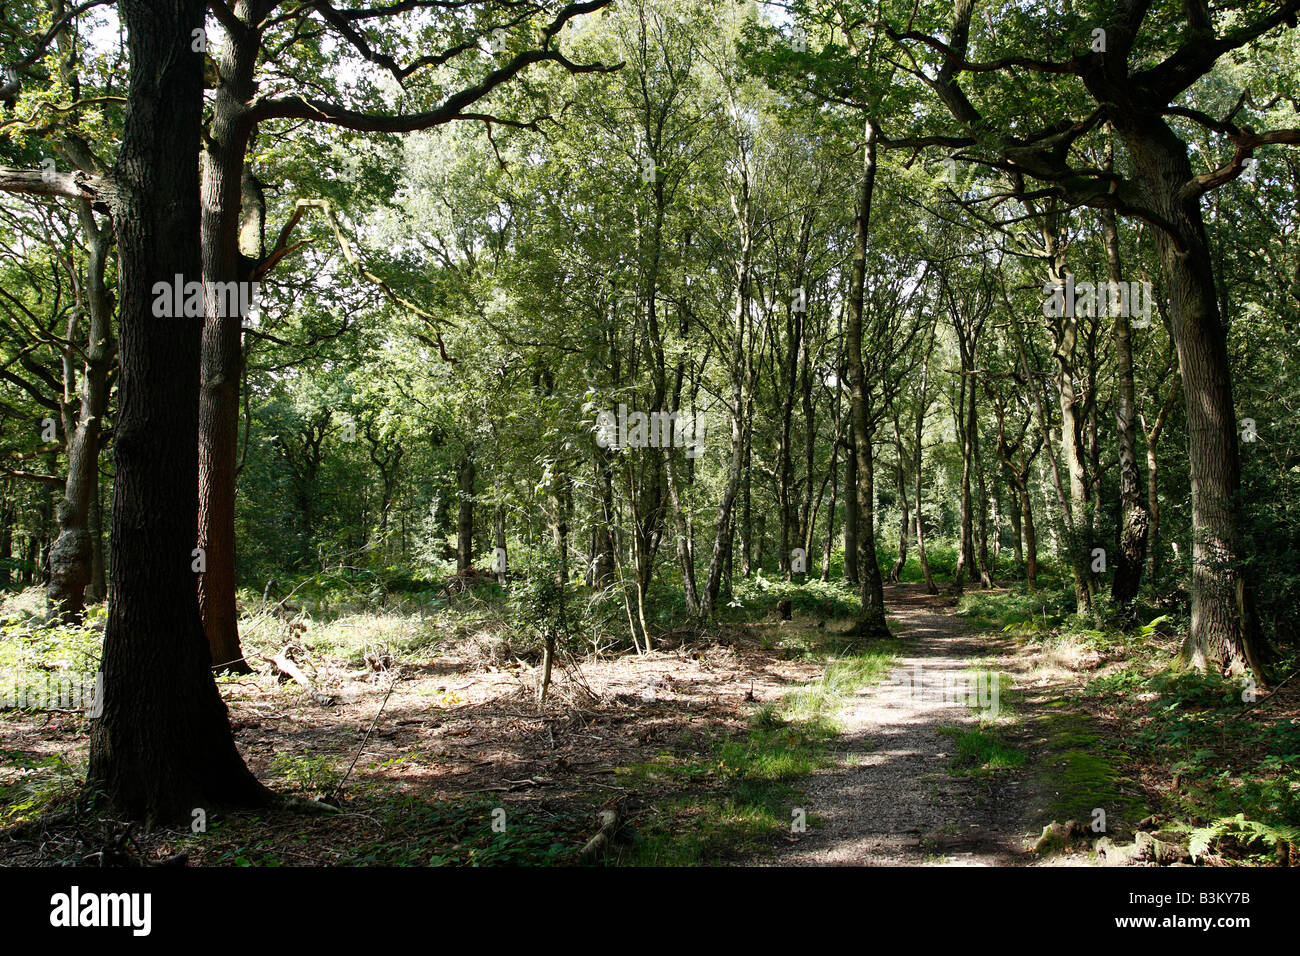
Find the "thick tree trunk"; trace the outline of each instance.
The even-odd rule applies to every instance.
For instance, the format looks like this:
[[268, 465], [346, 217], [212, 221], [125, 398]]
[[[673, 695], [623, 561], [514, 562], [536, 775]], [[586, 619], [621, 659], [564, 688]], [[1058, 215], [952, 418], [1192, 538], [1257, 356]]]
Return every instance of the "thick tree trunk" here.
[[1216, 294], [1212, 264], [1198, 195], [1184, 193], [1193, 176], [1185, 145], [1158, 116], [1125, 115], [1115, 121], [1132, 157], [1135, 177], [1150, 203], [1174, 232], [1159, 228], [1154, 233], [1169, 292], [1173, 335], [1178, 354], [1184, 394], [1190, 465], [1193, 532], [1191, 610], [1191, 626], [1183, 650], [1184, 658], [1200, 669], [1212, 663], [1236, 675], [1251, 669], [1261, 682], [1265, 679], [1263, 653], [1251, 583], [1246, 576], [1238, 435], [1225, 330]]
[[198, 151], [202, 102], [203, 57], [191, 49], [192, 32], [203, 27], [205, 5], [199, 0], [120, 0], [119, 9], [127, 28], [130, 63], [129, 103], [115, 174], [117, 193], [112, 203], [121, 265], [120, 395], [115, 441], [116, 482], [113, 505], [109, 612], [102, 659], [102, 715], [91, 723], [87, 792], [103, 794], [117, 813], [153, 821], [188, 821], [194, 808], [265, 802], [269, 796], [247, 769], [236, 750], [223, 703], [212, 678], [208, 648], [199, 615], [191, 553], [197, 536], [197, 465], [200, 322], [153, 316], [153, 284], [200, 276]]

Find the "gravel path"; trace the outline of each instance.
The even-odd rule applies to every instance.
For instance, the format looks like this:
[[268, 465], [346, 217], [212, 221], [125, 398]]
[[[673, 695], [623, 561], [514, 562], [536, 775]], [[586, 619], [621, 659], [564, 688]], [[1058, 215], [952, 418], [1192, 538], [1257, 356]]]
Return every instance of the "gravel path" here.
[[[927, 595], [917, 586], [887, 587], [886, 596], [896, 635], [906, 643], [888, 682], [864, 689], [838, 717], [843, 730], [836, 746], [837, 762], [808, 778], [803, 808], [821, 823], [791, 837], [789, 845], [766, 862], [775, 865], [1022, 865], [1031, 862], [1023, 847], [1033, 835], [1025, 817], [1028, 802], [1013, 774], [1000, 774], [1000, 781], [950, 774], [947, 769], [955, 742], [938, 728], [953, 725], [976, 725], [979, 717], [966, 700], [974, 688], [969, 668], [1009, 650], [995, 635], [978, 633], [951, 612], [952, 599]], [[984, 702], [992, 700], [985, 683]]]

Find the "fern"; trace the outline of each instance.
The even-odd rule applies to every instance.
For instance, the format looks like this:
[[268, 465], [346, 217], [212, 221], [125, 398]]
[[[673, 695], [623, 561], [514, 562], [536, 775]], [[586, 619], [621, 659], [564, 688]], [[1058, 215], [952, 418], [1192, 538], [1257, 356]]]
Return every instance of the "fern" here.
[[1195, 861], [1204, 854], [1215, 839], [1222, 837], [1230, 837], [1249, 845], [1258, 840], [1269, 846], [1275, 846], [1279, 843], [1300, 845], [1300, 827], [1284, 825], [1276, 826], [1257, 820], [1247, 819], [1243, 812], [1232, 816], [1220, 818], [1209, 826], [1193, 830], [1188, 848], [1190, 854]]

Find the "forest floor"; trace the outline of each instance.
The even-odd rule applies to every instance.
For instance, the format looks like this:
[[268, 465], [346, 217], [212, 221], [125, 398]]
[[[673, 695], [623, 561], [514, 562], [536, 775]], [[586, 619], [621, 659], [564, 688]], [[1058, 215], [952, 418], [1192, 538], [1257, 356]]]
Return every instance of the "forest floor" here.
[[[233, 813], [197, 808], [192, 828], [137, 833], [90, 809], [54, 825], [40, 815], [75, 793], [87, 759], [86, 720], [79, 712], [0, 711], [0, 811], [21, 825], [0, 831], [0, 863], [155, 862], [183, 852], [196, 865], [509, 864], [1088, 865], [1095, 833], [1076, 833], [1075, 849], [1042, 857], [1030, 849], [1045, 825], [1054, 821], [1088, 823], [1104, 810], [1107, 834], [1119, 840], [1147, 815], [1153, 792], [1122, 747], [1123, 728], [1075, 692], [1098, 663], [1096, 652], [1070, 645], [1037, 643], [954, 613], [956, 598], [901, 584], [885, 589], [894, 638], [862, 646], [841, 636], [849, 622], [803, 614], [731, 624], [704, 638], [682, 638], [643, 655], [594, 653], [561, 663], [545, 707], [535, 703], [536, 666], [470, 625], [450, 627], [411, 609], [334, 619], [328, 628], [271, 619], [245, 628], [245, 653], [258, 672], [220, 681], [240, 750], [255, 773], [276, 791], [328, 799], [339, 812], [311, 816], [286, 809]], [[315, 697], [277, 675], [268, 660], [288, 642], [314, 685]]]

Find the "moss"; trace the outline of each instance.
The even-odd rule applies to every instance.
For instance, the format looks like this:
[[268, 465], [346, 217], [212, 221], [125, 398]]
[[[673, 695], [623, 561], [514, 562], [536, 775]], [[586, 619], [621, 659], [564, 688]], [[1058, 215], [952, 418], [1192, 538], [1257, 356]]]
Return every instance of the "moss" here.
[[1148, 812], [1144, 801], [1134, 793], [1136, 788], [1127, 773], [1132, 759], [1115, 745], [1105, 742], [1094, 730], [1092, 722], [1085, 714], [1070, 712], [1045, 714], [1035, 719], [1034, 728], [1044, 741], [1044, 754], [1034, 770], [1032, 788], [1046, 797], [1042, 813], [1044, 820], [1091, 822], [1094, 809], [1101, 808], [1106, 812], [1107, 833], [1129, 827]]

